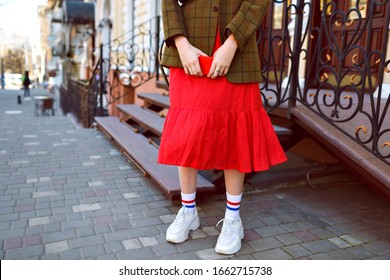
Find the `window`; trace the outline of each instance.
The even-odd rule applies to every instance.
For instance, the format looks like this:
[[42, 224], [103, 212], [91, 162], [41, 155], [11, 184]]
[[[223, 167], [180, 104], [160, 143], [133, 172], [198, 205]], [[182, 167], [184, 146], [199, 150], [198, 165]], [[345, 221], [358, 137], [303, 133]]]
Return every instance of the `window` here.
[[280, 2], [274, 2], [273, 13], [273, 18], [272, 29], [282, 29], [283, 27], [283, 20], [284, 8], [284, 4], [283, 2], [279, 3]]
[[[360, 0], [359, 3], [359, 7], [357, 7], [358, 1], [359, 0], [350, 0], [349, 9], [356, 9], [360, 10], [361, 18], [365, 18], [367, 13], [367, 0]], [[349, 20], [358, 19], [359, 17], [357, 12], [355, 11], [356, 12], [352, 12], [349, 17]]]
[[[332, 1], [330, 0], [321, 0], [320, 5], [320, 10], [323, 11], [326, 5]], [[327, 15], [331, 15], [332, 11], [332, 5], [330, 5], [327, 7], [326, 14]]]

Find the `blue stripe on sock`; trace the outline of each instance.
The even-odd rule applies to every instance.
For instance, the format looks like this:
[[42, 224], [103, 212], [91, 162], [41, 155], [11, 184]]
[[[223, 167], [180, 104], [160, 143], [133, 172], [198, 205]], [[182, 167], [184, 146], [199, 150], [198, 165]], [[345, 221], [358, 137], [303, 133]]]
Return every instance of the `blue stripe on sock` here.
[[194, 205], [183, 205], [184, 207], [189, 208], [194, 208], [196, 206]]
[[237, 211], [241, 208], [240, 207], [236, 208], [232, 208], [228, 206], [226, 206], [226, 208], [232, 211]]

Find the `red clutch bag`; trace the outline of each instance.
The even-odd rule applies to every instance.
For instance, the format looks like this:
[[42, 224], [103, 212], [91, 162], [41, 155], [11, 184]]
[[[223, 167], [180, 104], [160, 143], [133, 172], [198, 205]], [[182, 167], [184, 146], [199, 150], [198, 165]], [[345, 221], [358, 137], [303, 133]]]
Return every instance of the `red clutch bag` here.
[[202, 73], [205, 75], [207, 75], [209, 72], [212, 64], [213, 58], [214, 57], [204, 56], [200, 56], [198, 57]]

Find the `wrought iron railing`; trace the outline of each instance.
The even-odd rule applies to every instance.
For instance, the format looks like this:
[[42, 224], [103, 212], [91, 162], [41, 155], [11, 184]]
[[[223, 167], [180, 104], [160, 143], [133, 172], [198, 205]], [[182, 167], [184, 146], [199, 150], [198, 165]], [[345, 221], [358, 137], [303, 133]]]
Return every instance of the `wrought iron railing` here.
[[262, 60], [263, 82], [261, 86], [264, 105], [270, 111], [283, 107], [289, 116], [293, 107], [305, 106], [322, 118], [342, 131], [363, 147], [390, 166], [390, 88], [384, 82], [385, 75], [390, 75], [390, 61], [387, 52], [389, 46], [390, 0], [346, 1], [314, 0], [272, 0], [270, 15], [259, 34], [259, 48]]
[[94, 121], [95, 116], [102, 116], [106, 115], [103, 104], [103, 93], [104, 83], [101, 77], [101, 70], [103, 65], [101, 56], [96, 63], [95, 67], [93, 69], [91, 77], [88, 83], [88, 128]]
[[89, 106], [91, 103], [90, 96], [88, 90], [88, 84], [84, 83], [84, 82], [72, 79], [68, 80], [67, 87], [62, 86], [60, 89], [61, 102], [61, 107], [64, 114], [70, 113], [74, 115], [82, 126], [87, 127], [91, 126], [91, 120], [90, 116], [94, 112], [90, 110]]
[[[126, 33], [108, 43], [99, 45], [100, 55], [99, 61], [92, 74], [92, 78], [90, 82], [90, 95], [96, 97], [95, 115], [104, 115], [109, 105], [116, 102], [125, 96], [133, 93], [133, 89], [141, 85], [154, 78], [159, 79], [159, 74], [160, 70], [158, 60], [158, 55], [160, 40], [160, 17], [156, 16]], [[109, 55], [103, 55], [108, 50]]]

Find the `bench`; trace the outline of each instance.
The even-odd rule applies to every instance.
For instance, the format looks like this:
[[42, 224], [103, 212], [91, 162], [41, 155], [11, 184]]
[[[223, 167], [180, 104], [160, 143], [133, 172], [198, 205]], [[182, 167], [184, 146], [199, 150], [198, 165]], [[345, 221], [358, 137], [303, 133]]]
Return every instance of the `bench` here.
[[40, 114], [42, 116], [47, 116], [51, 115], [49, 113], [50, 110], [52, 116], [56, 115], [55, 114], [54, 107], [54, 98], [50, 95], [36, 95], [38, 96], [34, 96], [35, 104], [34, 115], [37, 116]]
[[[138, 134], [131, 130], [127, 125], [123, 123], [116, 117], [97, 117], [95, 118], [98, 128], [105, 132], [110, 138], [114, 139], [121, 149], [121, 152], [127, 156], [138, 167], [143, 171], [145, 176], [149, 176], [155, 180], [162, 188], [166, 196], [172, 199], [180, 197], [180, 185], [177, 167], [175, 166], [163, 165], [157, 164], [158, 150], [154, 145], [149, 144], [146, 138], [142, 134]], [[215, 190], [215, 186], [199, 174], [198, 176], [197, 181], [197, 191], [204, 192], [212, 192]]]

